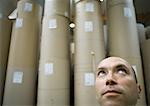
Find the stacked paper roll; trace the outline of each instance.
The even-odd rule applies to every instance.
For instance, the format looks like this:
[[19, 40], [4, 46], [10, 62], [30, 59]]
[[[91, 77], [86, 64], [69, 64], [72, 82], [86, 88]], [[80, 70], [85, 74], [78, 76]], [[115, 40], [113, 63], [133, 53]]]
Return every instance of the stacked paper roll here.
[[[15, 106], [28, 105], [33, 106], [35, 105], [36, 97], [36, 85], [38, 61], [38, 50], [39, 28], [40, 26], [39, 17], [41, 17], [38, 12], [42, 13], [41, 12], [41, 8], [35, 1], [31, 0], [22, 0], [18, 2], [17, 11], [18, 9], [18, 16], [14, 23], [12, 35], [10, 50], [8, 64], [7, 70], [7, 74], [5, 88], [4, 95], [3, 106]], [[26, 14], [30, 14], [29, 16]]]
[[38, 90], [38, 94], [37, 101], [38, 101], [37, 105], [40, 106], [70, 106], [70, 71], [69, 50], [69, 20], [68, 16], [69, 12], [69, 0], [45, 0], [45, 5], [43, 22], [42, 31], [41, 44], [39, 68]]
[[[7, 17], [10, 13], [14, 9], [16, 1], [15, 3], [15, 1], [7, 0], [8, 1], [4, 0], [0, 0], [0, 105], [2, 104], [3, 90], [4, 88], [5, 76], [7, 65], [7, 63], [9, 48], [11, 35], [12, 23]], [[9, 5], [10, 4], [12, 5]]]
[[139, 23], [137, 23], [137, 28], [139, 40], [140, 45], [143, 41], [147, 40], [146, 39], [145, 28], [143, 24]]
[[76, 0], [75, 2], [76, 12], [75, 10], [76, 15], [75, 16], [75, 26], [76, 24], [75, 31], [75, 75], [74, 73], [75, 79], [75, 106], [97, 106], [99, 105], [97, 101], [96, 101], [95, 82], [95, 71], [99, 61], [103, 59], [105, 56], [104, 40], [103, 31], [103, 24], [101, 16], [101, 13], [100, 2], [96, 0]]
[[146, 38], [149, 39], [150, 39], [150, 26], [148, 26], [145, 28]]
[[137, 29], [136, 24], [135, 13], [134, 9], [133, 2], [132, 0], [108, 0], [107, 4], [108, 10], [108, 34], [109, 38], [108, 43], [109, 52], [109, 56], [118, 56], [123, 58], [129, 62], [135, 69], [137, 74], [139, 84], [140, 84], [142, 88], [142, 92], [141, 93], [140, 98], [138, 101], [137, 106], [146, 106], [145, 93], [144, 81], [142, 68], [141, 63], [141, 59], [139, 43]]
[[[10, 20], [9, 20], [5, 17], [6, 18], [2, 17], [4, 18], [0, 18], [0, 104], [2, 104], [3, 91], [5, 79], [6, 68], [7, 66], [7, 61], [9, 48], [11, 31], [11, 26], [12, 24]], [[7, 30], [7, 31], [4, 30], [8, 29]]]
[[150, 87], [149, 81], [150, 79], [150, 70], [149, 72], [150, 68], [150, 39], [143, 41], [141, 45], [142, 57], [144, 69], [145, 83], [147, 98], [147, 100], [148, 104], [146, 105], [150, 105], [150, 95], [149, 97], [150, 93], [150, 89], [149, 91]]

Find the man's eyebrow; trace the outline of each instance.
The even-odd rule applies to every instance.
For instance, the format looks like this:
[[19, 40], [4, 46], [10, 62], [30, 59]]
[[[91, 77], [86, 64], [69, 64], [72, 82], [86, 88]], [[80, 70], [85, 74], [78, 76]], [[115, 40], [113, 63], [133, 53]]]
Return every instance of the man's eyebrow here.
[[100, 68], [97, 68], [96, 72], [99, 72], [101, 70], [105, 70], [107, 68], [103, 67], [98, 67]]
[[107, 69], [105, 67], [98, 67], [97, 70]]
[[123, 64], [118, 64], [120, 65], [116, 65], [116, 68], [122, 68], [123, 67], [128, 69], [128, 67], [127, 66]]

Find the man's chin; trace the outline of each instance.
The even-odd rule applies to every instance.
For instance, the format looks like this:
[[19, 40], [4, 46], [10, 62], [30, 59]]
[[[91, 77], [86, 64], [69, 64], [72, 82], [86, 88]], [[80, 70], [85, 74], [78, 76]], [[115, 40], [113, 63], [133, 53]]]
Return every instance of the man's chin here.
[[[125, 105], [126, 104], [125, 101], [121, 97], [120, 95], [116, 95], [116, 94], [109, 94], [102, 97], [101, 101], [99, 101], [101, 105], [102, 104], [101, 106], [127, 106]], [[100, 99], [99, 100], [100, 100]]]
[[109, 100], [111, 101], [106, 101], [101, 104], [101, 106], [127, 106], [123, 103], [118, 101], [113, 101]]

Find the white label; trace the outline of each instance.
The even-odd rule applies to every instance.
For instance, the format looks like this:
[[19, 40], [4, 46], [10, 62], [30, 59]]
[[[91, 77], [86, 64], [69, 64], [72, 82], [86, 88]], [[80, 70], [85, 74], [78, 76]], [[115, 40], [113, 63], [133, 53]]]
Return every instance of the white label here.
[[132, 13], [130, 8], [126, 7], [124, 9], [124, 16], [130, 18], [128, 17], [132, 17]]
[[68, 13], [69, 12], [65, 12], [64, 14], [67, 18], [69, 16]]
[[31, 12], [32, 10], [32, 4], [30, 3], [25, 3], [24, 10], [26, 12]]
[[4, 17], [3, 16], [1, 12], [0, 14], [0, 18]]
[[16, 21], [16, 28], [21, 28], [23, 25], [23, 19], [21, 18], [17, 18]]
[[94, 12], [94, 4], [92, 3], [86, 3], [85, 6], [85, 11], [88, 12]]
[[75, 52], [75, 43], [73, 41], [71, 44], [71, 53], [74, 54]]
[[84, 25], [84, 28], [85, 32], [93, 32], [93, 22], [91, 21], [86, 21]]
[[18, 83], [18, 84], [22, 83], [23, 76], [23, 72], [14, 72], [13, 75], [13, 83]]
[[53, 29], [57, 28], [57, 23], [56, 19], [51, 19], [53, 20], [49, 20], [49, 24], [48, 28]]
[[93, 73], [85, 73], [84, 80], [85, 87], [86, 86], [94, 86], [95, 82], [95, 78]]
[[53, 73], [53, 63], [46, 63], [45, 66], [45, 75], [52, 75]]

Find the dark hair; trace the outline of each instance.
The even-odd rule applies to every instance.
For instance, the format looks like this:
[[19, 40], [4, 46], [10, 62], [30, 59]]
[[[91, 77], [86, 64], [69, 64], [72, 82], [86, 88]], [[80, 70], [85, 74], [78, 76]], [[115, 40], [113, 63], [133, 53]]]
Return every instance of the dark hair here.
[[135, 71], [133, 67], [132, 68], [135, 79], [136, 83], [138, 83], [137, 77]]

